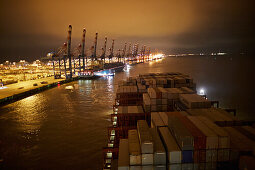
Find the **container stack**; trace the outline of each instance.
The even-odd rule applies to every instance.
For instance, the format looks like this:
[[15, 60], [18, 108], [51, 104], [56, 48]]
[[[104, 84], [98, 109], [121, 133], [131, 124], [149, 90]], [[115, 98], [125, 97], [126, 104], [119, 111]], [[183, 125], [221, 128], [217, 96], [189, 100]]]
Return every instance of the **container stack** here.
[[165, 170], [166, 168], [166, 152], [163, 144], [157, 131], [158, 130], [154, 128], [150, 128], [150, 131], [152, 136], [154, 149], [153, 154], [153, 161], [154, 169], [157, 170]]
[[[155, 73], [151, 74], [140, 75], [135, 78], [130, 78], [124, 81], [119, 84], [116, 96], [116, 102], [113, 108], [113, 113], [111, 118], [113, 125], [108, 128], [109, 141], [108, 142], [108, 148], [104, 150], [106, 155], [115, 159], [119, 156], [119, 169], [183, 169], [191, 170], [202, 169], [237, 169], [238, 166], [242, 168], [250, 167], [249, 160], [254, 160], [255, 150], [255, 129], [251, 126], [254, 121], [242, 121], [229, 113], [230, 109], [226, 109], [214, 108], [211, 101], [202, 96], [196, 94], [195, 84], [191, 78], [181, 73]], [[122, 159], [129, 159], [124, 161]]]
[[210, 108], [211, 106], [211, 102], [206, 99], [203, 97], [199, 95], [195, 94], [180, 94], [180, 99], [181, 103], [183, 103], [186, 107], [190, 109], [203, 108]]
[[117, 90], [115, 102], [116, 105], [140, 105], [142, 102], [142, 93], [138, 92], [138, 89], [136, 85], [131, 85], [133, 86], [119, 86]]
[[[144, 93], [143, 96], [143, 105], [146, 111], [155, 112], [159, 112], [174, 111], [174, 106], [175, 102], [180, 100], [182, 95], [191, 95], [200, 100], [202, 104], [199, 105], [199, 106], [204, 108], [203, 104], [206, 105], [206, 108], [210, 106], [208, 105], [211, 105], [209, 101], [198, 95], [192, 90], [186, 87], [184, 88], [167, 88], [157, 87], [155, 88], [149, 88], [147, 89], [148, 93]], [[194, 101], [192, 104], [194, 105]]]
[[151, 112], [162, 111], [167, 111], [167, 91], [163, 88], [148, 88], [148, 93], [150, 100], [150, 104]]
[[152, 136], [150, 132], [149, 127], [146, 121], [144, 120], [138, 120], [137, 125], [137, 127], [139, 139], [141, 149], [142, 159], [142, 166], [146, 166], [148, 168], [152, 169], [153, 167], [153, 150], [154, 152], [153, 145], [153, 141]]
[[129, 152], [128, 147], [129, 149], [129, 144], [128, 139], [120, 139], [119, 149], [118, 164], [118, 169], [121, 170], [128, 170], [129, 168]]
[[202, 122], [196, 117], [192, 116], [188, 116], [187, 118], [205, 135], [206, 139], [206, 154], [205, 163], [204, 165], [205, 169], [216, 169], [217, 167], [217, 157], [218, 141], [218, 137], [216, 133], [215, 133]]
[[182, 154], [181, 150], [176, 142], [176, 141], [172, 135], [168, 127], [159, 127], [159, 129], [158, 130], [161, 137], [161, 139], [163, 143], [167, 154], [166, 153], [167, 159], [167, 165], [168, 169], [172, 169], [181, 170]]
[[[112, 154], [112, 158], [117, 158], [118, 152], [119, 140], [122, 139], [128, 138], [128, 130], [136, 129], [137, 120], [146, 120], [150, 127], [151, 120], [150, 116], [152, 111], [169, 111], [174, 109], [173, 101], [166, 88], [174, 88], [178, 87], [179, 91], [180, 93], [185, 91], [185, 93], [189, 93], [195, 90], [195, 83], [193, 83], [193, 79], [186, 75], [179, 73], [154, 73], [152, 74], [139, 75], [138, 77], [130, 77], [125, 80], [118, 83], [118, 87], [116, 92], [116, 96], [115, 103], [113, 107], [113, 113], [111, 116], [112, 126], [108, 127], [108, 142], [107, 147], [104, 148], [104, 155], [108, 155]], [[110, 158], [107, 157], [107, 161], [111, 162]], [[185, 88], [183, 90], [179, 89], [181, 87]], [[153, 96], [151, 98], [149, 94]]]
[[248, 156], [255, 155], [254, 150], [255, 152], [255, 144], [254, 140], [251, 139], [250, 136], [245, 136], [247, 135], [243, 134], [237, 130], [233, 127], [223, 127], [223, 129], [227, 132], [230, 137], [230, 160], [233, 162], [237, 162], [240, 158], [242, 156]]
[[138, 135], [137, 130], [129, 130], [128, 133], [128, 143], [129, 157], [130, 163], [129, 161], [130, 169], [136, 169], [141, 168], [142, 161], [141, 157], [142, 158], [140, 145]]
[[[165, 170], [167, 167], [167, 154], [162, 141], [160, 138], [159, 133], [154, 129], [150, 128], [145, 120], [139, 120], [137, 124], [137, 130], [128, 130], [128, 139], [120, 139], [118, 169], [124, 170], [125, 169], [136, 169]], [[180, 161], [176, 162], [174, 157], [169, 159], [171, 160], [171, 167], [180, 166]], [[169, 145], [169, 152], [174, 155], [175, 153], [171, 150], [172, 146], [168, 144], [170, 142], [166, 141], [167, 145]], [[172, 138], [174, 144], [177, 146]], [[168, 135], [166, 139], [168, 141]]]
[[193, 83], [193, 79], [188, 76], [181, 73], [175, 72], [171, 72], [173, 73], [156, 73], [139, 75], [139, 76], [137, 79], [137, 81], [146, 86], [146, 88], [152, 87], [151, 88], [157, 87], [170, 88], [175, 88], [186, 87], [196, 90], [196, 85], [197, 84]]
[[217, 134], [218, 138], [218, 143], [217, 158], [217, 162], [225, 162], [229, 161], [230, 157], [230, 137], [228, 133], [221, 127], [218, 126], [211, 121], [205, 117], [201, 116], [197, 116], [197, 118], [211, 129], [211, 130]]
[[168, 112], [174, 114], [168, 114], [168, 126], [170, 130], [175, 138], [182, 152], [182, 166], [183, 166], [187, 167], [184, 169], [192, 169], [193, 167], [193, 159], [194, 143], [194, 139], [192, 135], [178, 117], [176, 117], [176, 114], [181, 114], [177, 112]]
[[234, 116], [233, 116], [224, 110], [219, 108], [209, 108], [205, 109], [188, 109], [186, 110], [189, 114], [194, 116], [198, 115], [203, 116], [207, 118], [218, 125], [219, 126], [223, 127], [232, 126], [241, 126], [250, 125], [254, 122], [252, 121], [245, 121], [241, 120]]
[[[182, 169], [186, 168], [201, 169], [236, 169], [238, 166], [238, 160], [245, 159], [247, 155], [254, 155], [255, 148], [255, 144], [253, 139], [255, 130], [250, 126], [221, 127], [214, 123], [214, 122], [203, 116], [188, 116], [188, 113], [184, 112], [152, 112], [151, 117], [151, 122], [152, 128], [158, 129], [162, 127], [168, 127], [171, 133], [180, 149], [182, 153], [182, 161], [181, 165]], [[193, 139], [193, 145], [186, 145], [192, 142], [191, 141], [192, 137]], [[244, 134], [249, 134], [249, 137], [245, 136]], [[241, 133], [237, 130], [243, 131], [243, 134]], [[245, 132], [244, 129], [248, 129]]]
[[138, 119], [139, 120], [150, 120], [150, 117], [146, 114], [144, 113], [143, 108], [142, 106], [119, 106], [117, 109], [116, 113], [112, 114], [111, 115], [111, 119], [113, 123], [113, 126], [108, 127], [108, 135], [110, 142], [111, 143], [112, 143], [117, 147], [119, 143], [119, 139], [123, 139], [128, 137], [128, 130], [135, 129], [136, 129]]

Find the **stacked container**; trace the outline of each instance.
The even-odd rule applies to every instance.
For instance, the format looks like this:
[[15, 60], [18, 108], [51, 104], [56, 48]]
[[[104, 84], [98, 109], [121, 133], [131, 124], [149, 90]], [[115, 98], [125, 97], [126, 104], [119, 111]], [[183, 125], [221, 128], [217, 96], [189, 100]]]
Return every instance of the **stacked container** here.
[[175, 140], [168, 128], [169, 127], [159, 127], [158, 129], [161, 137], [161, 139], [164, 145], [167, 155], [167, 165], [169, 170], [173, 169], [180, 170], [181, 170], [182, 154], [181, 150]]
[[199, 95], [195, 94], [180, 94], [180, 100], [184, 105], [190, 109], [203, 108], [210, 108], [211, 106], [211, 102], [206, 99], [203, 97]]
[[221, 127], [218, 126], [211, 121], [205, 117], [201, 116], [196, 117], [207, 126], [214, 132], [218, 135], [218, 145], [219, 143], [217, 154], [217, 162], [225, 162], [229, 161], [230, 151], [230, 137], [226, 131]]
[[[128, 133], [128, 143], [129, 147], [128, 145], [129, 153], [129, 161], [130, 159], [129, 165], [131, 166], [130, 169], [133, 168], [137, 168], [136, 166], [140, 167], [142, 162], [141, 156], [141, 152], [139, 140], [137, 130], [129, 130]], [[133, 166], [135, 167], [132, 167]]]
[[151, 110], [152, 112], [159, 111], [167, 111], [167, 93], [164, 89], [158, 88], [148, 88], [148, 94], [150, 98]]
[[146, 118], [144, 113], [143, 108], [142, 106], [119, 106], [118, 109], [117, 114], [112, 114], [112, 116], [114, 119], [117, 118], [117, 126], [136, 126], [137, 122], [137, 120], [145, 119]]
[[153, 168], [153, 143], [152, 136], [149, 129], [147, 122], [144, 120], [138, 120], [137, 125], [137, 127], [139, 139], [141, 149], [142, 159], [142, 165], [145, 166]]
[[118, 164], [118, 170], [129, 170], [129, 162], [130, 164], [129, 157], [129, 146], [128, 139], [120, 139], [119, 149]]
[[218, 144], [219, 139], [217, 134], [214, 132], [209, 128], [202, 122], [196, 117], [194, 116], [187, 116], [188, 119], [203, 133], [206, 137], [206, 159], [205, 168], [208, 169], [216, 169], [217, 163], [217, 150], [219, 145]]
[[182, 163], [185, 165], [182, 165], [188, 167], [188, 169], [192, 169], [193, 167], [193, 157], [194, 143], [194, 139], [192, 135], [179, 119], [176, 115], [177, 115], [181, 114], [177, 112], [168, 112], [168, 121], [169, 122], [168, 125], [170, 130], [174, 136], [182, 152]]
[[[114, 114], [111, 115], [113, 125], [108, 128], [109, 139], [108, 146], [104, 151], [107, 155], [107, 163], [115, 161], [110, 161], [111, 157], [116, 158], [116, 153], [119, 154], [119, 169], [180, 169], [194, 170], [199, 169], [236, 169], [239, 158], [245, 155], [255, 155], [255, 129], [249, 126], [242, 126], [248, 124], [247, 121], [241, 121], [224, 110], [211, 107], [211, 102], [203, 97], [196, 94], [195, 84], [189, 76], [179, 73], [155, 73], [151, 74], [140, 75], [135, 78], [129, 78], [125, 81], [120, 82], [116, 96], [116, 102], [114, 106]], [[247, 164], [247, 161], [242, 161], [242, 166]], [[121, 140], [127, 137], [129, 140]], [[118, 149], [119, 139], [121, 142]]]
[[156, 128], [152, 128], [151, 130], [150, 128], [151, 135], [152, 135], [154, 151], [153, 154], [153, 159], [154, 169], [157, 170], [166, 169], [166, 152], [164, 148], [163, 144], [159, 136], [158, 132]]

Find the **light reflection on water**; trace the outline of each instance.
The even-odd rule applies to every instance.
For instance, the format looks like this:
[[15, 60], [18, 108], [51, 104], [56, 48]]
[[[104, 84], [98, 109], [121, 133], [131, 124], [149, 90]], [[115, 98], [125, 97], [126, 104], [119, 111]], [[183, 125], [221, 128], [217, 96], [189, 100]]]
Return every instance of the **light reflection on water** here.
[[[38, 94], [26, 98], [17, 102], [16, 103], [13, 112], [7, 116], [19, 126], [19, 129], [25, 133], [32, 134], [37, 134], [40, 130], [40, 128], [43, 122], [47, 117], [45, 106], [47, 105], [46, 100], [43, 96], [42, 94]], [[0, 119], [9, 119], [6, 117], [0, 117]]]
[[[204, 87], [209, 99], [219, 100], [222, 107], [228, 107], [237, 108], [241, 116], [254, 117], [253, 96], [248, 94], [253, 85], [249, 81], [249, 77], [255, 77], [254, 71], [249, 70], [247, 71], [243, 68], [252, 68], [250, 61], [245, 61], [239, 58], [234, 57], [230, 60], [228, 57], [215, 59], [211, 57], [170, 57], [162, 61], [156, 62], [149, 64], [142, 64], [130, 67], [112, 77], [104, 77], [97, 80], [81, 80], [64, 85], [51, 89], [0, 108], [0, 159], [3, 159], [3, 165], [0, 164], [0, 169], [34, 169], [98, 169], [101, 167], [102, 147], [106, 145], [107, 137], [107, 127], [110, 123], [109, 115], [112, 113], [112, 105], [114, 100], [117, 82], [124, 79], [129, 76], [135, 76], [139, 74], [153, 72], [182, 72], [191, 75], [197, 83], [197, 88]], [[65, 89], [66, 85], [74, 88], [69, 90]]]

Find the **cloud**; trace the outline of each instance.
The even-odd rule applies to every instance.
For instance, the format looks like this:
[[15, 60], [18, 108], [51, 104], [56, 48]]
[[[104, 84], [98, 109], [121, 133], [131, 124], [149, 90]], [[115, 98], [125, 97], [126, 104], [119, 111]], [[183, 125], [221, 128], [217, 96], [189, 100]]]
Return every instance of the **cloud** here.
[[15, 58], [15, 56], [27, 56], [33, 58], [47, 54], [48, 50], [54, 49], [61, 45], [66, 40], [67, 32], [67, 28], [69, 24], [73, 24], [73, 31], [72, 35], [74, 43], [79, 43], [82, 33], [83, 26], [87, 28], [87, 37], [88, 47], [92, 45], [95, 32], [99, 32], [100, 41], [106, 36], [110, 39], [116, 39], [116, 48], [123, 48], [124, 42], [138, 42], [141, 44], [147, 44], [153, 48], [174, 50], [189, 49], [207, 49], [230, 48], [250, 49], [254, 41], [254, 27], [253, 2], [250, 0], [216, 0], [212, 1], [196, 0], [138, 0], [131, 0], [127, 1], [111, 0], [107, 1], [103, 0], [90, 1], [84, 0], [65, 1], [55, 0], [40, 0], [36, 1], [30, 0], [17, 1], [13, 0], [4, 0], [0, 2], [0, 21], [1, 25], [0, 30], [0, 43], [1, 57], [6, 56]]

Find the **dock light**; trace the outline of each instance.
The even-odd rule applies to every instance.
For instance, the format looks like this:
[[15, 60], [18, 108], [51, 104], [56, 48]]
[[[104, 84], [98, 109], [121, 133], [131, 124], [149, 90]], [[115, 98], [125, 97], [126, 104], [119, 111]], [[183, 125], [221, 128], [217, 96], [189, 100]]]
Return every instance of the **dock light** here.
[[205, 95], [205, 91], [202, 87], [199, 91], [199, 95]]

